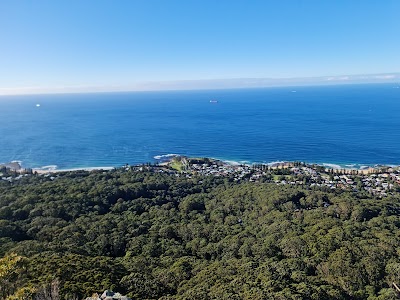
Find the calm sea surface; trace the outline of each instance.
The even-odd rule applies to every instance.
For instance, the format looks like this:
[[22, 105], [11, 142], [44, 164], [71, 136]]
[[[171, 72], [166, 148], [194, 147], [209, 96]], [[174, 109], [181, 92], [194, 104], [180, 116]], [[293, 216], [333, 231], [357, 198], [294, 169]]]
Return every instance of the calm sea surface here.
[[[126, 163], [133, 164], [156, 161], [155, 156], [170, 154], [219, 158], [225, 160], [245, 162], [299, 161], [347, 165], [400, 164], [400, 89], [391, 84], [357, 85], [318, 87], [275, 88], [202, 91], [146, 92], [23, 96], [0, 96], [0, 162], [19, 161], [26, 167], [39, 167], [56, 164], [59, 169], [102, 166], [119, 166]], [[219, 103], [209, 103], [216, 99]]]

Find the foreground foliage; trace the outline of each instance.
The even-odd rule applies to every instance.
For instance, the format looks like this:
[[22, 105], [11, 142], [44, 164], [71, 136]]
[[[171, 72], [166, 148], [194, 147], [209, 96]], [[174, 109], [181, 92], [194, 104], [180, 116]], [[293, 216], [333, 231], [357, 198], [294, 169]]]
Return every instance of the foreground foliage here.
[[249, 182], [235, 183], [217, 177], [195, 178], [184, 178], [158, 173], [116, 170], [107, 172], [74, 172], [61, 174], [53, 180], [43, 176], [29, 176], [11, 184], [3, 181], [0, 185], [0, 258], [0, 299], [36, 299], [46, 291], [53, 291], [56, 283], [57, 290], [52, 299], [80, 299], [106, 289], [115, 290], [136, 299], [396, 299], [395, 291], [391, 288], [392, 282], [400, 282], [400, 199], [398, 195], [382, 199], [367, 198], [347, 192], [336, 192]]

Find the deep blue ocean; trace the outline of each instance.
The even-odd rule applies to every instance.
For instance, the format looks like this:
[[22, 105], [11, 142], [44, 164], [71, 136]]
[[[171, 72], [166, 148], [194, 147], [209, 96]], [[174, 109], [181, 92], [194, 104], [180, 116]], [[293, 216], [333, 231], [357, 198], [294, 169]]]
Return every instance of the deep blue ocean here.
[[37, 167], [56, 165], [58, 169], [104, 166], [117, 166], [158, 161], [154, 157], [169, 154], [177, 154], [200, 157], [209, 157], [245, 163], [283, 161], [298, 161], [347, 165], [400, 164], [400, 89], [391, 84], [357, 85], [220, 90], [200, 91], [138, 92], [113, 93], [6, 96], [0, 96], [0, 162], [21, 161], [24, 167]]

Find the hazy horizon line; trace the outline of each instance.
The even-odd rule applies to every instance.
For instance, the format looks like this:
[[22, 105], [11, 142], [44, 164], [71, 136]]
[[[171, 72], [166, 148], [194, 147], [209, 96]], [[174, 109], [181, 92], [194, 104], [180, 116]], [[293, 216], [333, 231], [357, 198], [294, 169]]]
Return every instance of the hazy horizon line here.
[[249, 88], [257, 88], [301, 86], [312, 86], [354, 84], [393, 83], [398, 83], [400, 86], [400, 72], [394, 72], [390, 73], [363, 74], [359, 75], [343, 75], [327, 76], [305, 77], [269, 78], [237, 78], [215, 79], [182, 80], [150, 81], [137, 82], [127, 85], [111, 85], [107, 86], [93, 85], [82, 85], [50, 87], [37, 86], [25, 87], [0, 88], [0, 96], [23, 95], [57, 94], [80, 93], [132, 92], [159, 91], [198, 90], [234, 89]]

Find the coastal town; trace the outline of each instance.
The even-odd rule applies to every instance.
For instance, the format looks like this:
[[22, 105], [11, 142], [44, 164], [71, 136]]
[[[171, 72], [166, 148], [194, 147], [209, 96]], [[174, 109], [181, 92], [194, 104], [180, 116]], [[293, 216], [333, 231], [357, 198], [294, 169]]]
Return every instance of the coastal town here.
[[400, 191], [400, 166], [392, 167], [384, 166], [368, 167], [361, 169], [342, 169], [323, 166], [315, 164], [308, 164], [300, 162], [279, 162], [268, 164], [255, 164], [251, 165], [226, 163], [218, 160], [208, 159], [194, 159], [183, 157], [177, 157], [163, 165], [169, 168], [160, 171], [169, 171], [174, 170], [177, 176], [184, 176], [189, 177], [197, 175], [208, 176], [217, 176], [231, 178], [235, 181], [263, 182], [274, 183], [278, 185], [293, 185], [346, 190], [356, 192], [366, 192], [380, 197], [384, 197], [396, 192]]
[[[235, 182], [241, 182], [245, 181], [254, 182], [273, 183], [279, 185], [287, 185], [304, 186], [329, 189], [333, 190], [338, 189], [356, 192], [365, 192], [380, 197], [384, 197], [400, 191], [400, 166], [395, 167], [383, 166], [369, 167], [362, 169], [342, 169], [300, 162], [279, 162], [267, 164], [255, 164], [251, 165], [225, 162], [220, 160], [205, 158], [190, 158], [182, 156], [175, 156], [165, 161], [156, 163], [131, 166], [127, 164], [119, 168], [120, 170], [141, 172], [146, 171], [165, 173], [175, 176], [191, 178], [195, 176], [213, 176], [227, 178]], [[32, 176], [42, 176], [50, 180], [55, 180], [63, 170], [39, 170], [22, 168], [19, 163], [16, 162], [0, 165], [0, 181], [15, 182], [25, 177]]]

